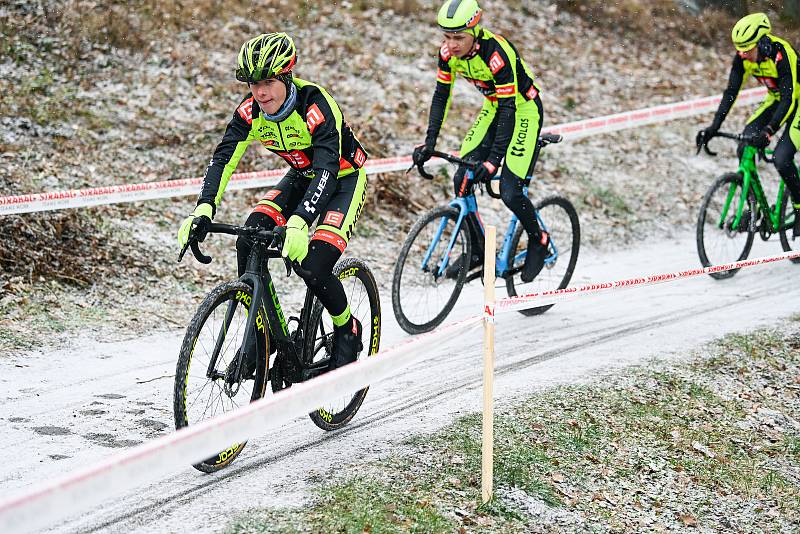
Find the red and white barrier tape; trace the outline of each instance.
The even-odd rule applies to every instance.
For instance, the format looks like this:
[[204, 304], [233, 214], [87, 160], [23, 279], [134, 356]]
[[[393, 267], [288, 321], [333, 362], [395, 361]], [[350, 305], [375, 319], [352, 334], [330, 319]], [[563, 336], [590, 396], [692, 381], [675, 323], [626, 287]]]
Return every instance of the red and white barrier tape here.
[[[721, 96], [713, 96], [662, 105], [596, 118], [572, 122], [545, 128], [546, 132], [561, 134], [565, 139], [572, 140], [596, 134], [605, 133], [662, 122], [709, 112], [715, 111], [720, 101]], [[739, 104], [755, 102], [764, 97], [766, 93], [766, 88], [756, 88], [742, 91], [736, 100]]]
[[[198, 194], [203, 179], [172, 180], [44, 193], [0, 197], [0, 215], [5, 215], [101, 205]], [[546, 128], [547, 132], [561, 134], [568, 140], [661, 122], [703, 113], [715, 111], [721, 97], [716, 96], [663, 105], [601, 117], [562, 124]], [[235, 190], [266, 187], [275, 184], [278, 178], [286, 174], [282, 169], [248, 173], [241, 173], [232, 175], [228, 189]], [[365, 168], [368, 174], [406, 170], [411, 164], [411, 157], [405, 156], [374, 160], [368, 160]], [[757, 100], [765, 94], [765, 89], [758, 88], [741, 92], [737, 102], [748, 103]], [[444, 164], [442, 160], [431, 161], [430, 165]]]
[[[202, 184], [202, 178], [186, 179], [121, 185], [45, 193], [0, 197], [0, 215], [6, 215], [102, 205], [153, 199], [169, 198], [179, 196], [197, 195]], [[232, 174], [227, 190], [238, 190], [267, 187], [276, 184], [285, 174], [285, 169], [279, 169], [245, 173]], [[407, 169], [412, 164], [409, 156], [368, 161], [364, 168], [370, 174]]]
[[496, 305], [497, 313], [514, 311], [552, 304], [576, 298], [581, 296], [619, 289], [655, 284], [712, 273], [726, 271], [770, 263], [789, 259], [800, 258], [800, 251], [766, 257], [744, 260], [732, 263], [704, 268], [698, 268], [663, 274], [651, 275], [608, 282], [590, 284], [562, 289], [498, 299]]
[[133, 448], [59, 479], [38, 485], [15, 497], [7, 498], [0, 503], [0, 532], [17, 533], [36, 530], [51, 525], [62, 518], [74, 515], [135, 487], [162, 479], [167, 474], [189, 469], [191, 464], [199, 462], [236, 443], [264, 433], [268, 429], [315, 410], [327, 400], [350, 394], [395, 373], [428, 353], [444, 339], [473, 328], [483, 318], [475, 316], [407, 341], [373, 356], [299, 384], [224, 415], [161, 437]]

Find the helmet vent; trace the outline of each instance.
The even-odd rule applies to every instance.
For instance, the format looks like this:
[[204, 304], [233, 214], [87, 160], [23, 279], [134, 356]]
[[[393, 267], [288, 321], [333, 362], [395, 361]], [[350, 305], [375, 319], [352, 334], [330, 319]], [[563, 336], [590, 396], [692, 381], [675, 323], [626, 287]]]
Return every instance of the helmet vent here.
[[453, 0], [449, 6], [448, 5], [447, 17], [449, 18], [453, 18], [456, 12], [460, 6], [462, 2], [462, 0]]

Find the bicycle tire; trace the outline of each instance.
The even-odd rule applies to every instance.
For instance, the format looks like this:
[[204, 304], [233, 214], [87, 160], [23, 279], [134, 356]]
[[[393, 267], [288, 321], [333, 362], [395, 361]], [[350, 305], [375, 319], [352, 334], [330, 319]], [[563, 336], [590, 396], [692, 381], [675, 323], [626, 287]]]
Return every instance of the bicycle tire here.
[[[431, 331], [442, 323], [454, 306], [464, 285], [469, 266], [463, 262], [454, 277], [443, 276], [439, 277], [417, 266], [423, 264], [426, 253], [433, 246], [429, 262], [436, 269], [443, 256], [448, 244], [459, 215], [459, 210], [449, 206], [441, 206], [432, 209], [421, 216], [412, 226], [396, 261], [392, 283], [392, 304], [395, 317], [400, 327], [409, 334], [419, 334]], [[471, 258], [472, 250], [471, 236], [465, 223], [457, 231], [459, 235], [449, 253], [448, 266], [452, 266], [459, 253], [465, 258]], [[445, 221], [445, 227], [440, 238], [434, 242], [441, 221]], [[434, 303], [430, 312], [427, 303], [438, 296], [438, 303]], [[410, 257], [415, 264], [409, 262]]]
[[[784, 191], [781, 207], [781, 217], [779, 233], [780, 242], [783, 250], [789, 252], [796, 250], [800, 250], [800, 238], [793, 240], [793, 228], [794, 214], [792, 213], [791, 224], [786, 222], [789, 218], [789, 213], [794, 210], [789, 205], [790, 195], [788, 191]], [[791, 258], [790, 261], [794, 263], [800, 263], [800, 258]], [[792, 245], [796, 246], [793, 250]]]
[[[217, 414], [216, 409], [207, 414], [215, 388], [219, 388], [219, 396], [223, 413], [238, 407], [238, 403], [225, 392], [224, 377], [216, 378], [201, 377], [207, 380], [201, 388], [196, 389], [189, 384], [191, 378], [199, 378], [200, 374], [189, 374], [193, 361], [196, 369], [206, 370], [211, 358], [202, 359], [197, 351], [199, 346], [210, 357], [208, 348], [217, 344], [217, 333], [224, 333], [226, 337], [222, 344], [215, 369], [221, 369], [226, 361], [229, 365], [242, 341], [238, 337], [246, 327], [242, 322], [249, 312], [252, 300], [252, 287], [240, 281], [230, 281], [218, 285], [206, 296], [189, 324], [182, 343], [176, 368], [173, 404], [174, 417], [176, 430], [204, 420], [195, 416], [193, 408], [209, 384], [213, 384], [209, 389], [205, 415], [212, 417]], [[264, 327], [263, 334], [256, 338], [258, 349], [254, 379], [249, 391], [242, 389], [249, 380], [243, 380], [235, 395], [242, 392], [241, 402], [252, 402], [262, 397], [266, 391], [268, 339], [264, 322], [260, 322]], [[239, 455], [246, 444], [245, 442], [235, 443], [220, 453], [193, 465], [197, 469], [207, 474], [225, 468]], [[236, 302], [230, 327], [223, 328], [225, 309], [230, 302]], [[212, 343], [207, 344], [204, 329], [210, 323], [209, 332]], [[223, 395], [228, 396], [231, 406], [226, 410]], [[222, 321], [218, 321], [215, 313], [223, 309]], [[240, 305], [243, 312], [240, 317], [236, 314]], [[233, 321], [238, 319], [237, 328], [233, 328]], [[263, 308], [259, 312], [264, 316]]]
[[[746, 207], [749, 217], [744, 213], [738, 229], [733, 229], [732, 225], [738, 203], [742, 193], [742, 176], [738, 173], [728, 173], [717, 178], [705, 194], [698, 215], [696, 231], [696, 242], [699, 258], [703, 267], [725, 264], [746, 259], [750, 252], [756, 231], [755, 222], [757, 214], [757, 205], [752, 191], [747, 192]], [[726, 199], [732, 183], [736, 188], [722, 229], [717, 226]], [[718, 280], [730, 278], [735, 275], [738, 269], [709, 273], [711, 277]], [[732, 252], [728, 253], [722, 252], [723, 248]], [[712, 262], [711, 255], [715, 256]]]
[[[332, 273], [339, 278], [348, 294], [348, 301], [353, 315], [357, 317], [362, 324], [362, 341], [364, 332], [368, 331], [369, 335], [359, 358], [372, 356], [378, 352], [380, 347], [381, 319], [380, 297], [377, 284], [373, 275], [366, 263], [356, 258], [347, 258], [337, 263]], [[316, 298], [312, 312], [303, 330], [306, 334], [304, 341], [304, 353], [308, 361], [319, 360], [330, 357], [332, 346], [332, 322], [328, 316], [323, 322], [324, 308]], [[332, 410], [328, 407], [321, 407], [308, 415], [319, 428], [328, 431], [338, 430], [352, 420], [362, 404], [370, 388], [366, 387], [353, 394], [341, 409]], [[326, 323], [330, 328], [326, 332]], [[321, 349], [326, 352], [320, 355]]]
[[[580, 246], [580, 226], [577, 211], [569, 200], [563, 197], [555, 195], [544, 198], [535, 206], [550, 235], [551, 243], [550, 253], [545, 260], [545, 266], [540, 274], [531, 282], [526, 284], [519, 279], [524, 261], [520, 254], [527, 250], [527, 234], [521, 224], [517, 227], [511, 246], [514, 256], [512, 263], [512, 275], [506, 277], [506, 289], [509, 296], [514, 297], [520, 293], [520, 289], [524, 289], [524, 293], [529, 293], [560, 289], [567, 287], [576, 267]], [[540, 315], [550, 309], [554, 304], [519, 310], [523, 315], [530, 316]], [[553, 259], [553, 246], [559, 255]], [[563, 266], [563, 270], [558, 270], [559, 264]], [[550, 211], [553, 207], [557, 211]], [[560, 212], [560, 216], [555, 215]]]

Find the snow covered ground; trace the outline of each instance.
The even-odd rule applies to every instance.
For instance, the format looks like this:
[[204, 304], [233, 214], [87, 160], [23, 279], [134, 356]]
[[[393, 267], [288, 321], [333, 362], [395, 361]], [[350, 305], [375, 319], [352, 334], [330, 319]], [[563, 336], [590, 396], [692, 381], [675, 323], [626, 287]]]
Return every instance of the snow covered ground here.
[[[234, 513], [256, 507], [302, 504], [306, 487], [330, 470], [397, 451], [404, 437], [436, 430], [458, 415], [479, 410], [481, 397], [481, 331], [478, 327], [470, 335], [450, 340], [403, 372], [373, 386], [355, 420], [341, 432], [324, 433], [304, 417], [251, 438], [242, 454], [229, 468], [215, 475], [203, 475], [189, 466], [178, 466], [158, 483], [133, 489], [123, 497], [59, 523], [52, 532], [219, 532]], [[558, 305], [541, 317], [527, 318], [515, 313], [500, 316], [497, 322], [495, 395], [498, 403], [507, 403], [519, 396], [554, 385], [579, 381], [651, 358], [681, 357], [701, 344], [726, 333], [777, 322], [798, 311], [795, 301], [800, 292], [795, 283], [797, 266], [784, 262], [742, 270], [732, 280], [716, 281], [706, 277], [601, 295]], [[70, 349], [27, 353], [0, 363], [3, 389], [0, 417], [8, 423], [0, 441], [4, 449], [25, 452], [7, 457], [0, 472], [0, 485], [9, 493], [66, 473], [170, 430], [174, 366], [182, 332], [175, 331], [125, 342], [102, 343], [87, 339]], [[693, 234], [610, 253], [581, 251], [575, 284], [692, 268], [697, 265]], [[482, 287], [475, 282], [466, 289], [449, 320], [476, 314], [481, 309]], [[388, 294], [384, 293], [384, 323], [382, 346], [388, 347], [406, 338], [391, 316]], [[778, 242], [756, 242], [751, 257], [780, 253]]]

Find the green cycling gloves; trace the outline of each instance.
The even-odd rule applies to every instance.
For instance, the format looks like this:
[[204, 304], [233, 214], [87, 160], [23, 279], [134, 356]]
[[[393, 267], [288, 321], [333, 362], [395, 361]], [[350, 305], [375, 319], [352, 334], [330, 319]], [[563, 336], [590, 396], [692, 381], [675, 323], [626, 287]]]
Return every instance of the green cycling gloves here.
[[309, 242], [308, 227], [305, 221], [299, 215], [292, 215], [288, 220], [286, 226], [286, 234], [281, 254], [285, 257], [292, 261], [302, 262], [308, 253]]
[[[184, 219], [180, 226], [178, 233], [178, 242], [181, 249], [185, 246], [188, 241], [195, 222], [198, 224], [207, 224], [211, 222], [213, 214], [213, 205], [206, 203], [200, 203], [195, 209], [192, 215]], [[196, 219], [204, 217], [208, 220], [206, 221], [196, 221]]]

